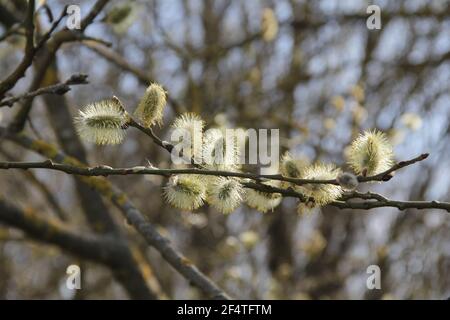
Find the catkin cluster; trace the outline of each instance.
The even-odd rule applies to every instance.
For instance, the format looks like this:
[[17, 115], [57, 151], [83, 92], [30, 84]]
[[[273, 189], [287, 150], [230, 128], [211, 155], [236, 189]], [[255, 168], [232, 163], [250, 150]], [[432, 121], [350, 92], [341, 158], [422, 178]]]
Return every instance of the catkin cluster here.
[[[385, 134], [376, 130], [364, 132], [353, 141], [348, 149], [348, 165], [354, 173], [344, 172], [334, 164], [316, 162], [311, 164], [304, 157], [294, 157], [289, 151], [280, 158], [279, 173], [283, 178], [334, 181], [334, 183], [296, 183], [291, 181], [267, 180], [258, 183], [261, 188], [248, 187], [247, 179], [211, 175], [191, 174], [172, 175], [162, 190], [164, 199], [172, 206], [181, 210], [190, 211], [195, 210], [207, 204], [224, 214], [230, 214], [245, 203], [250, 207], [262, 212], [273, 211], [281, 202], [283, 197], [280, 193], [264, 190], [272, 188], [295, 191], [303, 196], [298, 205], [298, 212], [303, 212], [332, 203], [340, 198], [345, 191], [354, 190], [358, 185], [358, 176], [369, 176], [378, 174], [390, 168], [393, 164], [393, 149]], [[215, 128], [204, 133], [205, 123], [199, 115], [192, 113], [177, 116], [172, 125], [172, 130], [183, 130], [196, 139], [185, 155], [191, 158], [195, 157], [197, 166], [204, 170], [214, 170], [234, 172], [241, 172], [239, 159], [240, 149], [236, 139], [225, 139], [224, 128]], [[83, 140], [101, 145], [122, 143], [131, 118], [117, 97], [87, 105], [74, 120], [79, 135]], [[146, 127], [162, 123], [163, 113], [166, 102], [166, 93], [159, 84], [151, 84], [141, 99], [134, 113], [140, 123]], [[211, 161], [219, 158], [219, 162]]]

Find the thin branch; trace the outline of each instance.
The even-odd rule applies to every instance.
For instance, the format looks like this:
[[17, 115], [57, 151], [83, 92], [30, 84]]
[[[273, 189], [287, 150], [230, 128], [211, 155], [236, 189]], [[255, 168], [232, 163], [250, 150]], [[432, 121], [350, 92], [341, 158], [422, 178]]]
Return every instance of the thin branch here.
[[[53, 34], [51, 38], [46, 41], [43, 47], [43, 55], [39, 59], [39, 64], [37, 64], [37, 70], [30, 86], [29, 91], [37, 90], [41, 84], [48, 68], [54, 59], [57, 51], [64, 43], [75, 41], [79, 38], [79, 34], [84, 32], [85, 29], [91, 24], [102, 9], [110, 0], [98, 0], [87, 15], [81, 22], [81, 29], [76, 31], [65, 28]], [[17, 132], [21, 131], [24, 127], [32, 107], [33, 96], [30, 98], [25, 100], [19, 111], [15, 116], [9, 127], [13, 131]], [[0, 94], [0, 99], [3, 97]]]
[[27, 69], [32, 65], [34, 58], [37, 53], [49, 39], [54, 31], [62, 20], [67, 15], [66, 6], [57, 20], [53, 22], [50, 28], [42, 37], [39, 41], [36, 46], [34, 45], [35, 27], [34, 20], [35, 0], [29, 0], [27, 15], [23, 24], [25, 28], [26, 43], [24, 56], [21, 62], [13, 72], [4, 80], [0, 84], [0, 98], [4, 97], [5, 93], [13, 87], [14, 87], [20, 78], [24, 77]]
[[[411, 209], [441, 209], [450, 212], [450, 202], [430, 201], [402, 201], [389, 199], [379, 194], [369, 192], [364, 194], [356, 192], [353, 192], [348, 194], [344, 194], [339, 200], [331, 202], [329, 205], [342, 209], [353, 209], [366, 210], [383, 207], [393, 207], [400, 210]], [[299, 201], [304, 202], [312, 200], [290, 188], [287, 190], [271, 186], [254, 183], [243, 183], [243, 186], [264, 192], [271, 193], [278, 193], [285, 197], [291, 197], [299, 199]], [[348, 201], [355, 198], [361, 198], [369, 201], [357, 202]]]
[[84, 31], [94, 20], [106, 5], [110, 0], [98, 0], [91, 9], [88, 14], [81, 22], [81, 30]]
[[168, 142], [161, 140], [153, 131], [150, 127], [144, 127], [140, 125], [140, 124], [130, 117], [130, 119], [128, 123], [128, 126], [134, 127], [144, 133], [152, 139], [154, 143], [168, 151], [170, 153], [171, 153], [174, 147], [173, 145]]
[[300, 179], [284, 177], [278, 174], [272, 175], [262, 175], [242, 172], [215, 170], [211, 170], [196, 168], [168, 169], [163, 169], [139, 166], [123, 168], [114, 168], [107, 166], [85, 167], [78, 167], [54, 162], [49, 160], [38, 162], [0, 162], [0, 169], [47, 169], [61, 171], [70, 174], [85, 176], [99, 176], [122, 175], [156, 175], [167, 176], [177, 174], [190, 174], [216, 176], [244, 178], [259, 181], [274, 180], [294, 183], [299, 185], [314, 184], [338, 184], [333, 180]]
[[34, 45], [34, 33], [35, 29], [34, 20], [35, 0], [29, 0], [27, 14], [24, 23], [26, 39], [25, 51], [24, 56], [21, 62], [11, 74], [7, 78], [0, 82], [0, 98], [18, 82], [18, 80], [24, 76], [27, 69], [32, 63], [34, 56], [36, 52]]
[[450, 212], [450, 203], [446, 202], [434, 201], [403, 201], [391, 200], [387, 199], [382, 201], [369, 201], [359, 202], [339, 201], [335, 201], [331, 203], [331, 205], [341, 209], [354, 209], [367, 210], [375, 208], [386, 207], [392, 207], [396, 208], [400, 210], [411, 209], [441, 209]]
[[12, 107], [15, 103], [29, 98], [33, 98], [40, 95], [49, 94], [53, 94], [62, 95], [71, 90], [70, 86], [75, 85], [88, 84], [87, 78], [88, 76], [84, 74], [74, 74], [67, 80], [65, 82], [40, 88], [34, 91], [29, 92], [18, 96], [10, 97], [0, 101], [0, 107], [5, 106]]
[[424, 160], [430, 155], [428, 153], [424, 153], [412, 159], [404, 161], [401, 161], [397, 163], [387, 170], [376, 175], [371, 176], [367, 177], [361, 177], [363, 176], [358, 177], [358, 181], [360, 182], [377, 181], [388, 181], [393, 177], [393, 173], [397, 170]]
[[[141, 174], [142, 175], [156, 175], [167, 176], [173, 174], [191, 174], [221, 176], [246, 178], [254, 180], [257, 182], [243, 182], [243, 186], [263, 192], [272, 193], [278, 193], [284, 196], [297, 198], [304, 203], [309, 200], [302, 194], [292, 189], [284, 189], [271, 186], [261, 183], [262, 177], [272, 177], [269, 175], [258, 175], [246, 173], [222, 171], [204, 170], [195, 168], [183, 169], [161, 169], [141, 167], [121, 168], [112, 168], [107, 166], [89, 167], [80, 167], [71, 165], [54, 163], [50, 159], [42, 162], [0, 162], [0, 169], [44, 169], [60, 171], [70, 174], [85, 176], [131, 175]], [[339, 200], [330, 204], [340, 208], [358, 208], [362, 209], [366, 208], [387, 207], [396, 207], [402, 210], [407, 208], [426, 209], [430, 208], [443, 209], [450, 212], [450, 203], [434, 201], [429, 202], [423, 201], [402, 201], [390, 200], [380, 195], [373, 193], [362, 194], [357, 192], [346, 194]], [[369, 200], [376, 200], [376, 202], [372, 201], [361, 203], [349, 202], [354, 198], [359, 198]], [[318, 182], [314, 180], [307, 180], [308, 184]], [[408, 163], [413, 163], [411, 159]]]
[[62, 11], [62, 12], [58, 18], [58, 19], [54, 21], [49, 29], [42, 37], [37, 44], [35, 49], [36, 51], [40, 49], [47, 41], [51, 36], [64, 17], [67, 15], [67, 6], [65, 6]]
[[[346, 204], [342, 205], [340, 201], [339, 201], [334, 204], [337, 207], [345, 206], [346, 208], [359, 209], [368, 209], [382, 207], [394, 207], [403, 210], [412, 208], [419, 209], [442, 209], [450, 212], [450, 203], [438, 201], [403, 201], [391, 200], [380, 194], [371, 192], [362, 193], [355, 191], [343, 195], [340, 200], [344, 200], [342, 201]], [[358, 199], [356, 198], [367, 200], [375, 200], [377, 201], [354, 202], [349, 201], [352, 199]]]

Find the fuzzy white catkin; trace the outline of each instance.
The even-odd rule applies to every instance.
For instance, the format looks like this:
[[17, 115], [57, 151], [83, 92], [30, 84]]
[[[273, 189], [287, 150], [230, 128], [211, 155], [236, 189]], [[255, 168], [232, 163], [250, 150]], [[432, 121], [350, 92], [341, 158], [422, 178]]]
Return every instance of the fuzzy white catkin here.
[[218, 128], [211, 128], [205, 132], [203, 142], [203, 166], [208, 169], [213, 170], [235, 171], [240, 168], [239, 160], [240, 154], [237, 137], [233, 135], [227, 136], [226, 131]]
[[[307, 184], [298, 188], [305, 196], [310, 197], [314, 199], [314, 203], [319, 206], [323, 206], [339, 198], [342, 194], [342, 189], [340, 186], [331, 184]], [[324, 164], [318, 163], [313, 165], [312, 165], [305, 168], [303, 178], [306, 179], [323, 180], [327, 180], [336, 179], [339, 174], [340, 174], [340, 170], [332, 164]]]
[[355, 172], [357, 174], [366, 175], [368, 176], [377, 174], [390, 168], [393, 164], [393, 148], [385, 134], [376, 130], [371, 131], [366, 131], [353, 141], [350, 147], [348, 158], [348, 162], [350, 166]]
[[114, 97], [115, 98], [100, 101], [88, 105], [80, 111], [77, 117], [75, 117], [74, 122], [78, 135], [85, 141], [95, 143], [100, 145], [113, 144], [118, 144], [123, 141], [125, 134], [124, 128], [128, 120], [128, 117], [122, 105], [118, 99]]
[[[246, 202], [248, 206], [257, 210], [263, 213], [272, 210], [280, 204], [282, 199], [281, 194], [277, 193], [268, 193], [257, 190], [252, 189], [248, 189], [246, 195]], [[271, 181], [262, 183], [274, 187], [280, 187], [280, 181]]]
[[203, 205], [206, 195], [206, 187], [204, 181], [196, 175], [180, 174], [171, 177], [168, 183], [164, 189], [164, 196], [168, 203], [178, 209], [191, 211], [196, 209]]
[[[286, 152], [282, 157], [280, 165], [280, 170], [281, 174], [285, 177], [294, 178], [303, 178], [303, 173], [308, 164], [307, 160], [303, 158], [293, 158], [289, 152]], [[282, 188], [295, 187], [295, 184], [287, 182], [282, 182], [281, 184]]]
[[228, 214], [234, 211], [243, 201], [244, 189], [241, 185], [237, 180], [232, 178], [218, 177], [214, 177], [211, 182], [208, 186], [208, 193], [207, 202], [219, 211], [224, 214]]

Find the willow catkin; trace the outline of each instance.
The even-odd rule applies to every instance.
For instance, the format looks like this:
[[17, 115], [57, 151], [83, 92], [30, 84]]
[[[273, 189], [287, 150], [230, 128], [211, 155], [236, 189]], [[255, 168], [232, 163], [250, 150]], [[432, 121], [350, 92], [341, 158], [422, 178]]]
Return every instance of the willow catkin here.
[[208, 191], [207, 202], [219, 211], [224, 214], [228, 214], [234, 211], [243, 201], [244, 189], [237, 179], [222, 177], [216, 177], [208, 186]]
[[172, 176], [167, 184], [164, 188], [164, 196], [169, 204], [176, 208], [184, 210], [194, 210], [202, 206], [206, 197], [206, 187], [201, 178], [196, 175], [181, 174]]
[[[318, 206], [323, 206], [339, 198], [342, 194], [342, 189], [339, 185], [329, 184], [305, 184], [297, 189], [306, 196], [314, 199], [314, 203]], [[313, 165], [312, 165], [305, 168], [303, 178], [311, 180], [328, 180], [335, 179], [340, 175], [340, 170], [333, 164], [326, 164], [318, 163]]]
[[352, 143], [348, 155], [348, 163], [355, 173], [365, 176], [375, 175], [388, 169], [393, 165], [393, 148], [385, 134], [376, 130], [371, 131], [367, 131], [360, 135]]
[[80, 110], [78, 116], [73, 120], [78, 134], [82, 140], [102, 145], [111, 144], [118, 144], [123, 141], [125, 134], [124, 128], [128, 120], [128, 116], [121, 103], [116, 97], [104, 100], [90, 104]]
[[164, 109], [166, 105], [166, 93], [162, 86], [158, 84], [154, 83], [147, 88], [138, 105], [134, 113], [134, 114], [138, 119], [144, 126], [149, 127], [155, 124], [162, 125], [163, 113]]

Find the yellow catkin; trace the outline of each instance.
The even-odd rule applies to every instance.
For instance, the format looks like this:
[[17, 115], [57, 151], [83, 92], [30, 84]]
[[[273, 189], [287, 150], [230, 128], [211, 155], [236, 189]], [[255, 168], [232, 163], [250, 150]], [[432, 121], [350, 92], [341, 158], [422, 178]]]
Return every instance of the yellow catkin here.
[[90, 104], [80, 110], [78, 116], [73, 120], [78, 134], [84, 141], [91, 142], [99, 145], [114, 144], [118, 144], [122, 142], [125, 136], [125, 132], [124, 128], [129, 118], [120, 101], [115, 97]]
[[355, 173], [368, 176], [380, 173], [390, 168], [393, 163], [393, 148], [384, 133], [376, 130], [366, 131], [354, 140], [351, 145], [348, 154], [348, 163]]
[[[307, 184], [298, 188], [300, 192], [306, 196], [314, 199], [314, 204], [318, 206], [323, 206], [337, 199], [341, 196], [342, 192], [342, 188], [340, 186], [331, 184]], [[318, 163], [307, 167], [304, 171], [303, 179], [320, 180], [327, 180], [336, 179], [341, 171], [332, 164], [326, 164]]]
[[149, 127], [155, 124], [162, 125], [163, 114], [164, 108], [166, 104], [166, 93], [162, 86], [158, 84], [154, 83], [147, 88], [138, 105], [134, 113], [134, 114], [145, 127]]

